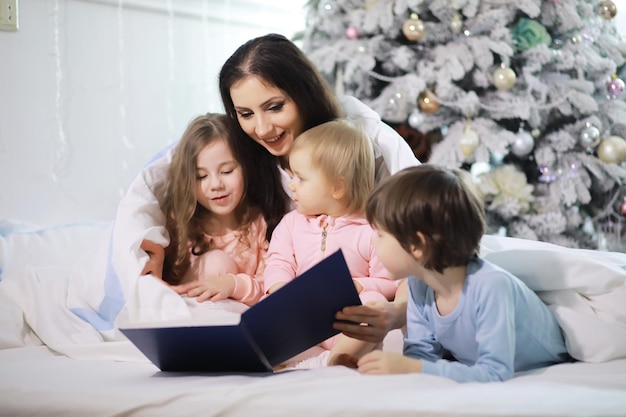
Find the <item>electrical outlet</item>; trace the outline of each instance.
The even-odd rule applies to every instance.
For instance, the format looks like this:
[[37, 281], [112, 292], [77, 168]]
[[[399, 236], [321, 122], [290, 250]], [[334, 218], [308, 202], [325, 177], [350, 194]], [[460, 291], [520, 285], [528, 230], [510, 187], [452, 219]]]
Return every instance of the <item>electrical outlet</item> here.
[[0, 0], [0, 30], [5, 31], [18, 31], [18, 0]]

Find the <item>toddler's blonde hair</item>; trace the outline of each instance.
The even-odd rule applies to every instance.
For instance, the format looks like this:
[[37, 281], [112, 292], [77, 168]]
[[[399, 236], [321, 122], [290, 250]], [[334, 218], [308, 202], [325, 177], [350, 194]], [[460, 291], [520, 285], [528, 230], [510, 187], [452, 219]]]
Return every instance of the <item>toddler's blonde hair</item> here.
[[345, 181], [348, 210], [353, 213], [364, 211], [367, 199], [374, 186], [375, 176], [375, 162], [374, 153], [371, 141], [362, 128], [344, 119], [338, 119], [318, 125], [307, 130], [297, 137], [290, 152], [305, 150], [311, 158], [312, 164], [318, 168], [329, 181], [341, 180]]

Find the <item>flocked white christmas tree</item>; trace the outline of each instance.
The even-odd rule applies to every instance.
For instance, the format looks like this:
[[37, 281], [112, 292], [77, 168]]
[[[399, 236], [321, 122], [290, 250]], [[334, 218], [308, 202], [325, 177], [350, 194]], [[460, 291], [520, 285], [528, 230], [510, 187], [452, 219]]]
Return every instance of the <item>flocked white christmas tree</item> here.
[[626, 46], [616, 30], [613, 19], [618, 10], [612, 0], [515, 0], [312, 0], [307, 3], [307, 25], [301, 39], [303, 48], [339, 93], [355, 95], [378, 112], [389, 123], [406, 123], [419, 131], [439, 136], [427, 162], [472, 170], [485, 197], [490, 232], [503, 232], [510, 236], [542, 240], [570, 247], [625, 250], [626, 196], [626, 114], [623, 74]]

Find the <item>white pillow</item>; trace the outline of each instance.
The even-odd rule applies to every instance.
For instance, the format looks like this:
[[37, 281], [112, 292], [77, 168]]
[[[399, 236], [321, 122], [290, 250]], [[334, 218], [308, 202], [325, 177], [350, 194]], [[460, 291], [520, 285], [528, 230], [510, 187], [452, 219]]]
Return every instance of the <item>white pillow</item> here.
[[485, 235], [481, 242], [481, 257], [509, 271], [521, 279], [532, 289], [536, 291], [547, 291], [565, 289], [572, 289], [587, 295], [607, 293], [616, 287], [626, 285], [626, 254], [620, 253], [568, 248], [544, 242], [514, 238], [489, 235]]
[[509, 271], [525, 282], [528, 287], [535, 291], [554, 313], [564, 333], [567, 348], [571, 356], [578, 360], [589, 362], [602, 362], [626, 357], [626, 282], [626, 254], [620, 253], [567, 248], [543, 242], [486, 235], [481, 242], [481, 257]]

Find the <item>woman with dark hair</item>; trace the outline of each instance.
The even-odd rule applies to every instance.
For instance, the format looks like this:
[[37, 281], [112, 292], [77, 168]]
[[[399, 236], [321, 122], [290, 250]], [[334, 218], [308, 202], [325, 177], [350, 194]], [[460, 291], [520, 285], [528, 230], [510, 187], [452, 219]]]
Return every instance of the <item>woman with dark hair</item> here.
[[[297, 138], [305, 130], [335, 119], [344, 118], [363, 128], [373, 145], [376, 162], [375, 182], [406, 167], [420, 164], [411, 149], [401, 136], [389, 126], [382, 122], [379, 115], [354, 97], [336, 97], [327, 83], [312, 63], [296, 45], [282, 35], [269, 34], [251, 40], [239, 47], [227, 60], [220, 71], [219, 80], [220, 92], [226, 113], [233, 122], [233, 130], [259, 155], [270, 153], [276, 158], [276, 166], [281, 173], [285, 191], [291, 176], [287, 157]], [[400, 285], [395, 301], [391, 303], [378, 302], [365, 306], [348, 307], [337, 316], [344, 321], [336, 323], [336, 328], [351, 337], [372, 342], [380, 342], [390, 329], [404, 326], [407, 294], [405, 285]], [[272, 199], [281, 190], [274, 190], [266, 195]]]
[[307, 129], [338, 118], [346, 118], [363, 127], [373, 144], [376, 158], [376, 181], [403, 168], [420, 164], [403, 138], [389, 126], [382, 122], [379, 115], [355, 98], [347, 96], [337, 98], [313, 64], [297, 46], [282, 35], [269, 34], [251, 40], [239, 47], [224, 64], [219, 74], [219, 88], [226, 113], [235, 123], [235, 129], [243, 139], [251, 139], [278, 159], [280, 168], [287, 169], [286, 157], [298, 135]]

